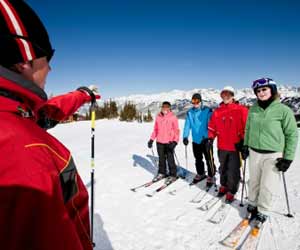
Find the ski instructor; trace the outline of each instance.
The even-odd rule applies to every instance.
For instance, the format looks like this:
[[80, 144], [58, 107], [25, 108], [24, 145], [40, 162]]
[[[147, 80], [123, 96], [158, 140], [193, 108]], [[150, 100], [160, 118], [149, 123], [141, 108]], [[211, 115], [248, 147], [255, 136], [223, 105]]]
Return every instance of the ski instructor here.
[[294, 158], [298, 139], [298, 134], [296, 122], [294, 115], [291, 109], [280, 102], [276, 84], [271, 78], [262, 78], [254, 81], [252, 87], [257, 99], [256, 103], [251, 107], [247, 121], [243, 153], [245, 156], [249, 155], [249, 194], [248, 199], [249, 201], [248, 210], [259, 222], [264, 223], [272, 208], [274, 198], [280, 183], [280, 171], [284, 172], [288, 170]]
[[54, 52], [50, 43], [46, 29], [34, 11], [23, 0], [0, 0], [0, 153], [0, 241], [1, 249], [18, 250], [31, 250], [35, 249], [52, 250], [89, 250], [93, 249], [90, 234], [88, 193], [79, 175], [69, 150], [55, 138], [46, 132], [44, 119], [49, 118], [59, 120], [64, 119], [85, 102], [95, 101], [96, 96], [90, 88], [83, 87], [66, 95], [48, 100], [44, 88], [47, 76], [50, 69], [49, 63]]

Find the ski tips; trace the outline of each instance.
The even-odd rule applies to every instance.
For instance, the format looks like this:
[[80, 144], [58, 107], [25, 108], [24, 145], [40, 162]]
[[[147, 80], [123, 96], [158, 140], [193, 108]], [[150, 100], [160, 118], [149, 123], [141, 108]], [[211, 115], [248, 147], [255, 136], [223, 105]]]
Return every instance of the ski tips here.
[[153, 195], [151, 194], [146, 194], [147, 197], [153, 197]]
[[134, 188], [129, 189], [133, 192], [136, 192], [136, 189]]

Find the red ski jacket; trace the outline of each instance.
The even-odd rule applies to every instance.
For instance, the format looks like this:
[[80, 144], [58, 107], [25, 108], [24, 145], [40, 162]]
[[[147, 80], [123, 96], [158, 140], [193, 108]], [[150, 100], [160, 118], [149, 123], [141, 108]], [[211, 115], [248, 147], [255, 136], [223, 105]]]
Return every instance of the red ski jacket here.
[[[47, 104], [47, 97], [44, 91], [31, 82], [24, 79], [19, 75], [0, 67], [0, 205], [0, 248], [7, 250], [92, 250], [90, 235], [88, 200], [88, 193], [79, 175], [69, 150], [56, 139], [36, 124], [38, 111]], [[64, 111], [67, 116], [79, 105], [87, 101], [88, 97], [85, 93], [78, 91], [68, 94], [78, 101], [65, 102], [66, 96], [62, 96], [63, 105], [59, 104], [59, 97], [55, 100], [58, 105], [56, 109], [58, 113], [62, 114]], [[60, 105], [64, 110], [58, 112]]]
[[236, 151], [235, 144], [244, 138], [245, 130], [246, 123], [248, 114], [248, 109], [244, 106], [237, 103], [233, 103], [225, 105], [224, 103], [221, 103], [219, 107], [212, 113], [211, 119], [208, 126], [208, 137], [213, 139], [217, 136], [218, 145], [218, 149], [222, 150], [231, 151]]

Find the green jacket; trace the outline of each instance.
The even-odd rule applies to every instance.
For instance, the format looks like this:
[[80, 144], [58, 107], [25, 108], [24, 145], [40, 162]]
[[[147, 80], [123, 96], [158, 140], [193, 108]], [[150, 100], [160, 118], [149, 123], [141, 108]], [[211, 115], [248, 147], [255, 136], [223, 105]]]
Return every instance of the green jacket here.
[[246, 130], [244, 144], [256, 149], [262, 150], [266, 150], [278, 152], [283, 152], [283, 158], [293, 161], [297, 145], [298, 137], [298, 133], [296, 121], [293, 113], [290, 108], [283, 104], [281, 104], [279, 100], [275, 100], [264, 110], [256, 103], [251, 107], [246, 125]]

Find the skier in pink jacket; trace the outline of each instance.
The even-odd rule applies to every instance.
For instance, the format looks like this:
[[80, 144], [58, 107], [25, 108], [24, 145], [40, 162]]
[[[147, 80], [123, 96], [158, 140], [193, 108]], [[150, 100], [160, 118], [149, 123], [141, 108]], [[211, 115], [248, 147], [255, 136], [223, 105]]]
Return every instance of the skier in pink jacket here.
[[177, 118], [170, 109], [171, 105], [169, 102], [163, 102], [161, 112], [157, 116], [155, 122], [154, 129], [152, 133], [151, 137], [148, 143], [148, 147], [152, 149], [153, 142], [156, 138], [158, 157], [159, 155], [159, 167], [158, 174], [154, 177], [153, 181], [157, 181], [167, 176], [166, 161], [168, 162], [169, 170], [169, 174], [170, 176], [166, 179], [166, 183], [175, 181], [177, 179], [177, 175], [176, 166], [174, 158], [174, 150], [179, 140], [179, 127]]

